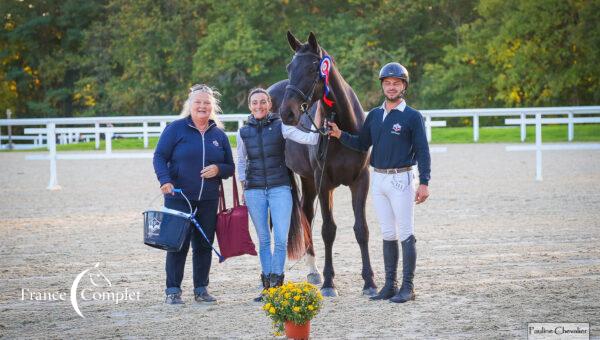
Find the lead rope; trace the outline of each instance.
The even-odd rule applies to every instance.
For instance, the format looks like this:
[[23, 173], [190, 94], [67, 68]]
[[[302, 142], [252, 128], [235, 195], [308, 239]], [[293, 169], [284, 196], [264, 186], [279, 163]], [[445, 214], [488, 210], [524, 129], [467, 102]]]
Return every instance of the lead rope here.
[[185, 194], [184, 194], [182, 189], [173, 189], [173, 192], [181, 194], [184, 198], [186, 202], [187, 202], [190, 209], [190, 213], [188, 217], [189, 220], [194, 224], [197, 229], [201, 234], [206, 241], [211, 247], [214, 252], [215, 252], [219, 259], [219, 263], [221, 263], [226, 260], [225, 259], [216, 249], [212, 243], [211, 243], [200, 224], [199, 224], [195, 218], [195, 216], [197, 209], [193, 210], [190, 202]]

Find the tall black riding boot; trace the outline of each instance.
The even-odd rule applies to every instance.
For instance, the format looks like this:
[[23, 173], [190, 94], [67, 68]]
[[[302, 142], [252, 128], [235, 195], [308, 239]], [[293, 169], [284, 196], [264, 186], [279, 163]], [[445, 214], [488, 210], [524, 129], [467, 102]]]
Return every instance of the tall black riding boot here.
[[[265, 275], [264, 273], [261, 273], [261, 280], [263, 288], [263, 290], [266, 289], [270, 288], [270, 284], [269, 275]], [[256, 302], [261, 302], [263, 298], [263, 292], [261, 291], [260, 295], [253, 300]]]
[[273, 273], [271, 273], [269, 279], [270, 283], [270, 287], [278, 287], [282, 285], [284, 280], [284, 273], [280, 274], [280, 275]]
[[408, 238], [401, 242], [402, 246], [403, 264], [403, 276], [402, 285], [398, 293], [389, 300], [396, 303], [403, 303], [407, 301], [414, 300], [415, 297], [413, 281], [416, 264], [416, 248], [415, 246], [416, 240], [413, 234]]
[[385, 284], [379, 292], [378, 294], [370, 298], [372, 300], [383, 300], [391, 298], [398, 292], [397, 281], [397, 270], [399, 253], [398, 242], [397, 240], [389, 241], [383, 239], [383, 253], [385, 272]]

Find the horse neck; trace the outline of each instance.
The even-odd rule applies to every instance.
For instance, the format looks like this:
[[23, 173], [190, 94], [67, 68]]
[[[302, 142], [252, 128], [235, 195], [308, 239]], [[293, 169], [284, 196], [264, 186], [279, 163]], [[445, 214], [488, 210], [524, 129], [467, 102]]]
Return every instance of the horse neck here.
[[329, 85], [334, 103], [333, 108], [329, 108], [322, 104], [326, 111], [327, 112], [334, 111], [336, 114], [336, 121], [341, 130], [352, 132], [358, 132], [364, 119], [362, 118], [363, 114], [362, 112], [357, 112], [357, 106], [361, 107], [356, 96], [351, 88], [338, 71], [336, 67], [332, 67], [331, 69]]

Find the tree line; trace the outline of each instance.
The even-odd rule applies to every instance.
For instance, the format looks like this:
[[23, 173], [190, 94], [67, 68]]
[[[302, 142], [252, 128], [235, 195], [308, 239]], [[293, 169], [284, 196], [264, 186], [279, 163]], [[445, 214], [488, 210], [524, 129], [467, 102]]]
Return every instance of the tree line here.
[[204, 82], [217, 87], [222, 93], [222, 106], [225, 112], [247, 112], [245, 95], [251, 87], [269, 85], [287, 77], [285, 66], [293, 56], [284, 34], [290, 30], [303, 41], [311, 30], [335, 61], [339, 70], [358, 95], [365, 110], [382, 102], [377, 74], [381, 66], [390, 61], [398, 61], [408, 68], [412, 79], [406, 101], [420, 109], [447, 108], [551, 106], [599, 104], [600, 97], [600, 0], [376, 0], [278, 0], [274, 1], [258, 0], [235, 1], [227, 0], [5, 0], [0, 3], [0, 110], [11, 109], [16, 117], [52, 117], [130, 115], [163, 115], [178, 113], [192, 83]]

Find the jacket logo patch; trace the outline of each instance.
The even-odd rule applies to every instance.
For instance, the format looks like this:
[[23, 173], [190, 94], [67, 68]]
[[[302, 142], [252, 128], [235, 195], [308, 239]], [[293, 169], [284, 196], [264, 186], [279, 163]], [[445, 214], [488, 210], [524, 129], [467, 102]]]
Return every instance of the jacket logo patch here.
[[219, 147], [219, 144], [217, 140], [214, 140], [213, 142], [213, 146], [214, 145], [217, 147]]
[[395, 134], [399, 135], [402, 128], [403, 127], [399, 124], [397, 123], [393, 125], [391, 133], [394, 134]]

